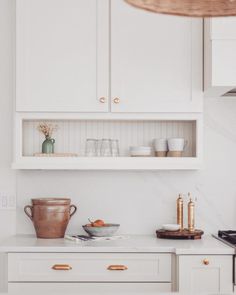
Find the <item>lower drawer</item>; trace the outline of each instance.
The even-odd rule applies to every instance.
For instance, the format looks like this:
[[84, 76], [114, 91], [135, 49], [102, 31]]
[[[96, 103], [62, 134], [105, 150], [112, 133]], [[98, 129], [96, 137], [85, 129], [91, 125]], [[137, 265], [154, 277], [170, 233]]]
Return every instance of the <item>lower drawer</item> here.
[[149, 294], [155, 294], [159, 292], [171, 292], [171, 283], [8, 283], [8, 292], [14, 294], [22, 294], [30, 292], [36, 292], [36, 290], [40, 293], [45, 292], [45, 294], [62, 294], [85, 294], [93, 295], [102, 294], [106, 295], [115, 294]]
[[28, 253], [8, 253], [8, 281], [11, 282], [94, 282], [171, 282], [171, 254], [159, 254], [115, 253]]

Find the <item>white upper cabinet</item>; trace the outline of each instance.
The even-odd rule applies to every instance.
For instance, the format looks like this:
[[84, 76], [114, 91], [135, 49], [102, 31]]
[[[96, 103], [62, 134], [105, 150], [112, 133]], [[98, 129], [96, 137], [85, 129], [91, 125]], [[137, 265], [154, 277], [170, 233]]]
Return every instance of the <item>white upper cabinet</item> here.
[[51, 111], [102, 112], [108, 111], [108, 102], [99, 99], [102, 97], [108, 97], [108, 33], [109, 2], [105, 0], [16, 0], [16, 47], [16, 111]]
[[236, 87], [236, 60], [235, 56], [236, 48], [236, 19], [232, 17], [219, 18], [209, 19], [205, 21], [205, 77], [204, 88], [206, 95], [217, 96], [223, 95], [225, 93]]
[[123, 113], [156, 112], [202, 112], [202, 20], [154, 14], [130, 6], [122, 0], [16, 0], [16, 97], [16, 111], [28, 112], [119, 112]]
[[236, 39], [236, 21], [235, 17], [218, 17], [220, 18], [215, 18], [211, 19], [211, 39], [213, 40], [220, 39], [218, 40], [223, 40]]
[[128, 5], [123, 1], [111, 0], [111, 100], [112, 112], [195, 112], [202, 110], [202, 20], [156, 14], [134, 8]]

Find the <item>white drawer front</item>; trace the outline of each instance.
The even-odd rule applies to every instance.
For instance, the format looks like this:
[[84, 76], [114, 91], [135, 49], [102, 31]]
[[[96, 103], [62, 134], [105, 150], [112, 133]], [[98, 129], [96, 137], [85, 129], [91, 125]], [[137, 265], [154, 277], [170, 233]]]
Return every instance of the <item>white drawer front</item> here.
[[[8, 281], [11, 282], [23, 281], [36, 282], [41, 281], [50, 282], [84, 282], [88, 281], [93, 282], [112, 282], [171, 282], [171, 254], [157, 254], [115, 253], [105, 254], [107, 253], [21, 253], [10, 253], [8, 256]], [[67, 265], [72, 268], [68, 270], [54, 270], [52, 267], [56, 265]], [[115, 266], [113, 265], [125, 266], [126, 270], [108, 270], [109, 266]]]
[[172, 290], [171, 283], [34, 283], [8, 283], [8, 292], [14, 294], [28, 294], [32, 291], [34, 295], [37, 289], [37, 293], [45, 292], [45, 294], [83, 294], [96, 295], [101, 294], [105, 295], [124, 294], [143, 294], [155, 294], [159, 292], [166, 292], [170, 293]]

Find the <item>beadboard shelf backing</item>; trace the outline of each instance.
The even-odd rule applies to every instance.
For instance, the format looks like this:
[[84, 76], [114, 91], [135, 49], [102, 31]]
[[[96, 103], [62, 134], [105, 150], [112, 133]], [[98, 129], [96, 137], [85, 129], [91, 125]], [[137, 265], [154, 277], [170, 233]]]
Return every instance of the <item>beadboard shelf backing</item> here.
[[[183, 137], [187, 142], [187, 147], [183, 154], [184, 157], [196, 157], [196, 121], [123, 121], [91, 120], [48, 120], [46, 122], [58, 125], [58, 129], [53, 135], [56, 141], [55, 146], [55, 153], [77, 153], [80, 157], [84, 157], [85, 151], [86, 139], [91, 138], [100, 139], [105, 138], [118, 139], [120, 148], [120, 156], [125, 157], [129, 157], [129, 146], [152, 146], [154, 138], [164, 138]], [[38, 132], [37, 127], [41, 121], [35, 120], [23, 120], [23, 156], [32, 156], [36, 153], [40, 153], [42, 148], [42, 143], [44, 139], [43, 135]]]
[[[185, 170], [195, 170], [202, 168], [202, 114], [168, 114], [138, 114], [133, 115], [127, 114], [69, 114], [63, 113], [59, 114], [51, 113], [20, 113], [16, 114], [15, 145], [14, 161], [12, 165], [12, 169], [35, 170], [39, 169], [52, 170]], [[153, 140], [156, 138], [173, 138], [176, 137], [183, 137], [188, 143], [182, 158], [168, 157], [162, 158], [154, 157], [154, 150], [152, 157], [129, 157], [129, 146], [153, 146]], [[120, 157], [85, 157], [86, 138], [102, 139], [107, 138], [119, 140]], [[55, 140], [55, 152], [61, 155], [66, 154], [77, 154], [79, 157], [37, 157], [35, 154], [41, 153], [42, 144], [44, 137], [37, 129], [38, 124], [42, 122], [52, 123], [58, 125], [58, 129], [52, 136]]]

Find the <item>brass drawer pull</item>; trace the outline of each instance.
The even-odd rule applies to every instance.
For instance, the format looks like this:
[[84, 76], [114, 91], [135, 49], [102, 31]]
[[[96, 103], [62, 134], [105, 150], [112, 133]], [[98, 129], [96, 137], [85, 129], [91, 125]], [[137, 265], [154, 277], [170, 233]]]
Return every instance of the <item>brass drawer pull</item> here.
[[210, 263], [208, 259], [204, 259], [203, 262], [204, 265], [209, 265], [209, 263]]
[[56, 265], [52, 266], [52, 269], [55, 270], [71, 270], [72, 268], [70, 265], [66, 264], [54, 264]]
[[129, 268], [124, 265], [109, 265], [107, 269], [111, 271], [123, 271], [128, 269]]

